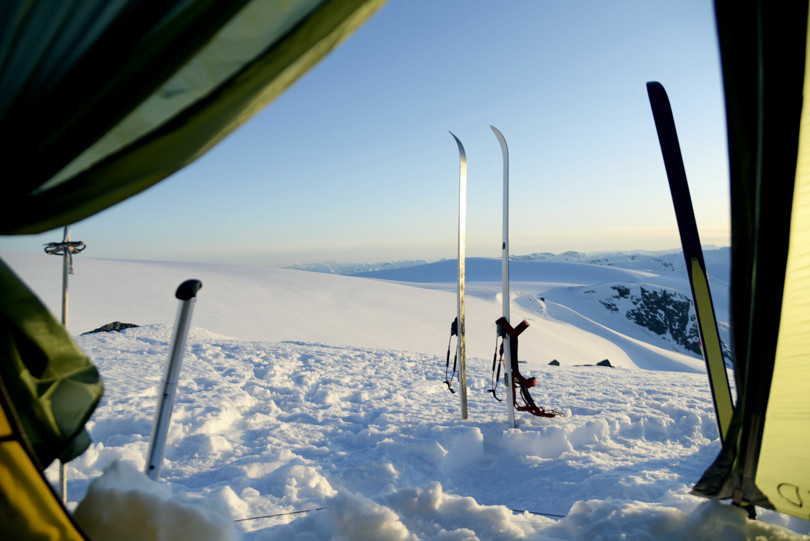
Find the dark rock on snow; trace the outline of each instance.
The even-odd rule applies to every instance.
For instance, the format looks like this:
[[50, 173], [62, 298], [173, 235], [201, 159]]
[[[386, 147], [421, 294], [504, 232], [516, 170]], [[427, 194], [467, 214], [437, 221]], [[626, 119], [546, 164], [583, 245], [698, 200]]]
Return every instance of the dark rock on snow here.
[[91, 331], [86, 332], [82, 335], [95, 333], [104, 332], [120, 331], [127, 328], [138, 327], [138, 325], [129, 323], [123, 323], [118, 321], [114, 321], [116, 322], [109, 323]]

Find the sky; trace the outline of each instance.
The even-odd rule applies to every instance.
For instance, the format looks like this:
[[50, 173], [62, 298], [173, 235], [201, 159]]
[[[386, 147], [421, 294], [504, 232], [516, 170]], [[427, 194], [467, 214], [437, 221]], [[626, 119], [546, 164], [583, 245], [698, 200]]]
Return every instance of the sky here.
[[[320, 261], [370, 262], [457, 257], [459, 156], [450, 130], [464, 143], [468, 161], [467, 256], [500, 257], [502, 213], [502, 156], [490, 124], [504, 133], [510, 152], [510, 253], [570, 251], [665, 250], [679, 247], [677, 227], [644, 83], [656, 79], [667, 88], [674, 113], [703, 244], [729, 245], [728, 169], [723, 98], [714, 14], [710, 0], [667, 2], [534, 1], [390, 0], [377, 14], [286, 92], [202, 158], [142, 194], [72, 226], [72, 239], [87, 242], [90, 257], [219, 262], [282, 266]], [[45, 242], [61, 240], [61, 229], [41, 235], [0, 238], [0, 251], [40, 252]]]

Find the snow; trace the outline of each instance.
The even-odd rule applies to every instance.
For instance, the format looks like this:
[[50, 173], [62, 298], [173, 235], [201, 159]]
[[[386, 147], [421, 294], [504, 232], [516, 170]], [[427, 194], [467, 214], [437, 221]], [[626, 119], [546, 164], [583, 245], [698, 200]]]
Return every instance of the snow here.
[[[556, 261], [528, 261], [513, 290], [513, 319], [526, 318], [531, 324], [520, 340], [521, 372], [539, 379], [531, 394], [540, 406], [561, 410], [565, 416], [545, 420], [517, 412], [517, 428], [506, 427], [506, 407], [488, 393], [501, 286], [472, 260], [467, 308], [469, 419], [460, 420], [459, 397], [442, 384], [450, 320], [455, 316], [455, 288], [438, 275], [432, 283], [424, 266], [395, 270], [397, 282], [294, 270], [205, 264], [99, 260], [82, 255], [74, 260], [76, 274], [70, 278], [70, 330], [101, 371], [106, 396], [87, 426], [95, 443], [67, 467], [70, 505], [80, 522], [99, 529], [96, 538], [141, 539], [350, 540], [409, 539], [809, 539], [810, 523], [762, 509], [756, 522], [729, 504], [691, 496], [688, 491], [719, 451], [716, 423], [702, 363], [669, 341], [619, 319], [613, 322], [570, 287], [604, 289], [606, 284], [652, 284], [688, 292], [687, 285], [673, 273]], [[177, 304], [173, 290], [187, 278], [201, 279], [159, 484], [142, 475], [157, 395], [169, 350]], [[61, 266], [55, 257], [2, 253], [2, 258], [59, 314]], [[117, 332], [78, 335], [116, 320], [142, 326]], [[607, 357], [616, 368], [592, 366]], [[56, 469], [46, 472], [55, 483]]]
[[84, 498], [75, 513], [75, 517], [92, 539], [115, 539], [121, 541], [135, 541], [141, 539], [217, 539], [227, 541], [238, 539], [231, 523], [230, 513], [225, 500], [190, 498], [184, 495], [174, 496], [167, 486], [153, 482], [129, 462], [115, 462], [108, 467], [103, 475], [91, 483]]

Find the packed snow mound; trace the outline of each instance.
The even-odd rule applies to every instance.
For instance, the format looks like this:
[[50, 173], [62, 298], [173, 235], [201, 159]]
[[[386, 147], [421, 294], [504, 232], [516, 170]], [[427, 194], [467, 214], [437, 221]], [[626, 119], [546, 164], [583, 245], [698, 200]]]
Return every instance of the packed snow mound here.
[[171, 494], [170, 488], [153, 481], [129, 463], [116, 461], [106, 468], [101, 476], [91, 483], [84, 498], [76, 509], [75, 518], [91, 539], [105, 539], [125, 541], [188, 539], [198, 541], [235, 541], [239, 534], [233, 523], [227, 503], [223, 499]]

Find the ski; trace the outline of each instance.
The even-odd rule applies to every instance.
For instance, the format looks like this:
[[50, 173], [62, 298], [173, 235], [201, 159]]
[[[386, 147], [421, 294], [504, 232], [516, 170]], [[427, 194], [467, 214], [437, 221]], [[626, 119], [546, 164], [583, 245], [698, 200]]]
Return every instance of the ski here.
[[[508, 147], [504, 136], [496, 127], [490, 126], [498, 140], [502, 151], [503, 161], [503, 206], [502, 251], [502, 317], [508, 323], [510, 319], [510, 295], [509, 272], [509, 158]], [[513, 389], [513, 380], [510, 343], [511, 339], [508, 333], [503, 333], [504, 347], [504, 360], [506, 384], [507, 389]], [[513, 401], [507, 400], [508, 416], [509, 425], [513, 428], [515, 427], [514, 405]]]
[[670, 103], [664, 87], [659, 82], [647, 82], [647, 89], [669, 183], [697, 318], [700, 339], [715, 408], [721, 441], [725, 439], [733, 411], [733, 402], [720, 340], [701, 246], [682, 156]]
[[457, 309], [457, 356], [459, 364], [459, 382], [461, 402], [461, 420], [466, 420], [468, 416], [467, 407], [467, 398], [465, 344], [465, 302], [466, 222], [467, 190], [467, 167], [466, 154], [463, 146], [459, 139], [450, 131], [457, 144], [459, 153], [459, 200], [458, 223], [458, 270]]

